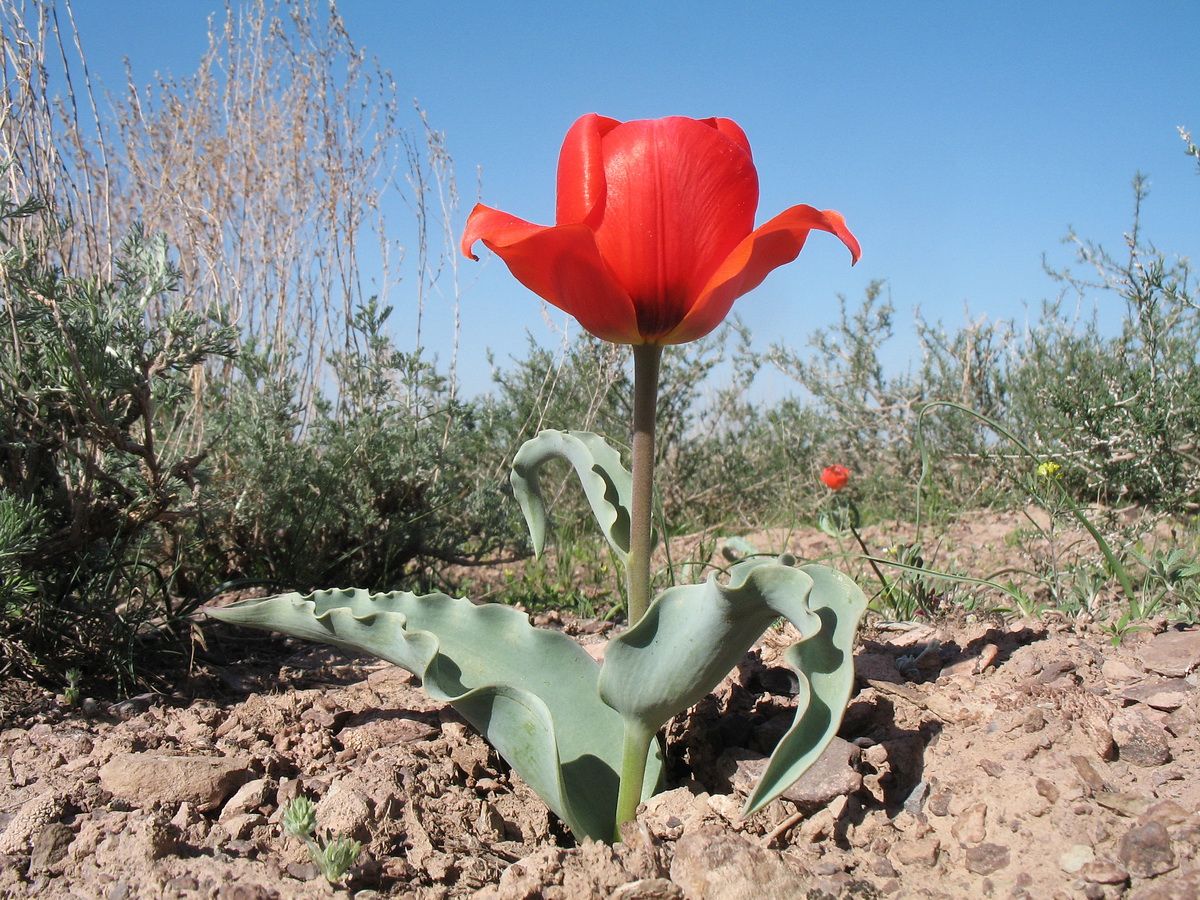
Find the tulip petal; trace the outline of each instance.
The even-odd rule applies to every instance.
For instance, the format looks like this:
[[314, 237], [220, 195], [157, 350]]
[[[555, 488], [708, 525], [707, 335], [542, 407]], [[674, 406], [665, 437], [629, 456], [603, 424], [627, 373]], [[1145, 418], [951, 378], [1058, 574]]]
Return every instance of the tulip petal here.
[[788, 209], [761, 226], [743, 240], [728, 256], [711, 277], [680, 324], [656, 342], [666, 344], [682, 343], [698, 339], [714, 330], [728, 314], [734, 301], [759, 285], [772, 270], [794, 260], [799, 254], [811, 230], [829, 231], [843, 241], [852, 254], [852, 263], [856, 263], [861, 255], [860, 246], [840, 214], [831, 210], [822, 211], [806, 205], [799, 205]]
[[468, 218], [461, 249], [468, 256], [475, 241], [480, 240], [503, 260], [515, 278], [542, 298], [576, 318], [583, 328], [604, 340], [616, 343], [637, 344], [644, 343], [637, 328], [637, 315], [631, 298], [616, 280], [600, 255], [593, 231], [585, 225], [539, 226], [479, 204]]
[[603, 137], [620, 124], [617, 120], [593, 114], [579, 118], [567, 133], [560, 154], [558, 167], [556, 221], [558, 225], [584, 223], [594, 227], [603, 214], [606, 189], [602, 145]]
[[602, 143], [607, 199], [602, 219], [596, 226], [596, 239], [601, 255], [637, 306], [640, 333], [645, 341], [658, 343], [662, 335], [672, 332], [684, 319], [692, 301], [709, 282], [715, 270], [752, 230], [758, 197], [758, 178], [742, 137], [726, 132], [718, 120], [703, 121], [675, 117], [623, 123], [605, 135]]
[[707, 121], [711, 121], [716, 129], [739, 144], [744, 150], [748, 157], [752, 157], [752, 153], [749, 141], [743, 129], [735, 122], [729, 119], [723, 118], [715, 118]]

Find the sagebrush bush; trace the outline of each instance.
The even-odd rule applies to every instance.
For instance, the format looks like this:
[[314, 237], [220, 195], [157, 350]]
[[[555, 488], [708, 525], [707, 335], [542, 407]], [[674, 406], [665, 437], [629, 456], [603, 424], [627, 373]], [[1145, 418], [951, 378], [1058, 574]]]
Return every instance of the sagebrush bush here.
[[42, 203], [0, 198], [0, 290], [4, 320], [0, 341], [0, 571], [4, 593], [0, 636], [5, 652], [4, 665], [30, 677], [54, 679], [72, 667], [83, 669], [89, 682], [137, 682], [145, 648], [165, 635], [185, 633], [167, 563], [183, 520], [195, 514], [206, 447], [198, 448], [190, 427], [197, 400], [193, 375], [208, 359], [231, 354], [230, 331], [184, 311], [151, 322], [146, 306], [177, 288], [177, 274], [164, 241], [135, 229], [120, 247], [113, 280], [66, 272], [51, 261], [65, 256], [49, 239], [64, 232], [50, 221], [25, 231], [26, 219], [50, 216]]
[[398, 352], [384, 328], [391, 311], [370, 300], [352, 317], [358, 350], [330, 356], [328, 382], [309, 410], [302, 407], [292, 382], [271, 380], [272, 367], [251, 352], [241, 354], [238, 377], [214, 387], [207, 401], [224, 437], [212, 456], [208, 503], [200, 520], [202, 556], [213, 563], [207, 575], [219, 581], [256, 580], [282, 588], [303, 590], [332, 585], [366, 585], [383, 590], [428, 583], [446, 562], [474, 563], [500, 552], [512, 539], [511, 510], [504, 509], [494, 465], [484, 451], [488, 436], [480, 432], [477, 404], [455, 400], [448, 379], [417, 354]]

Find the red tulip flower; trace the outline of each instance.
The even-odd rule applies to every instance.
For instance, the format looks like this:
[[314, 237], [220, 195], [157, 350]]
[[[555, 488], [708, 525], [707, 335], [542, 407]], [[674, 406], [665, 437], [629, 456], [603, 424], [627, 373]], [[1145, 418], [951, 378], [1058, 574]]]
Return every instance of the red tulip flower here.
[[831, 490], [835, 492], [840, 491], [846, 487], [849, 481], [851, 472], [845, 467], [840, 465], [834, 465], [825, 468], [822, 472], [820, 477], [823, 483]]
[[801, 205], [790, 208], [754, 229], [759, 185], [747, 138], [739, 126], [726, 118], [692, 119], [680, 117], [624, 122], [592, 114], [577, 119], [564, 140], [558, 167], [556, 225], [539, 226], [480, 204], [469, 215], [462, 241], [462, 253], [473, 258], [472, 247], [479, 240], [503, 260], [517, 279], [545, 300], [575, 317], [585, 329], [604, 340], [631, 345], [684, 343], [707, 335], [723, 321], [735, 300], [759, 285], [772, 270], [797, 258], [811, 229], [834, 233], [849, 249], [856, 263], [861, 248], [839, 213]]

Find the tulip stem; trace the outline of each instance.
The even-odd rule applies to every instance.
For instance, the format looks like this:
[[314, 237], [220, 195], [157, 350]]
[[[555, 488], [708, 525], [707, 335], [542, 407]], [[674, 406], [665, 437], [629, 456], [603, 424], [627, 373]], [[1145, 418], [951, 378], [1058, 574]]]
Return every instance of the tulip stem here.
[[634, 371], [634, 395], [632, 449], [632, 492], [630, 516], [630, 543], [627, 565], [627, 609], [630, 626], [636, 624], [645, 614], [650, 602], [651, 520], [654, 476], [656, 408], [662, 346], [655, 344], [633, 345]]
[[637, 808], [641, 801], [649, 752], [656, 733], [656, 729], [647, 729], [640, 723], [626, 719], [625, 726], [623, 748], [622, 768], [618, 795], [615, 840], [621, 842], [620, 826], [626, 822], [635, 820]]

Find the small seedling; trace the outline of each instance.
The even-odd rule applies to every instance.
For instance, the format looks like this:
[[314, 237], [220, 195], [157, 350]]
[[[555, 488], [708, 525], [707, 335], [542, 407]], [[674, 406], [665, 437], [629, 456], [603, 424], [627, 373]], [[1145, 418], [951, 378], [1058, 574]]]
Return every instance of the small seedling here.
[[82, 671], [76, 668], [72, 668], [65, 673], [68, 684], [63, 693], [64, 700], [67, 705], [71, 707], [75, 707], [79, 705], [81, 698], [81, 691], [79, 683], [82, 678]]
[[355, 863], [362, 849], [361, 842], [341, 835], [320, 839], [316, 833], [316, 807], [309, 798], [301, 796], [289, 802], [283, 813], [282, 822], [285, 832], [303, 841], [308, 849], [313, 862], [328, 881], [335, 884], [341, 882], [349, 868]]

